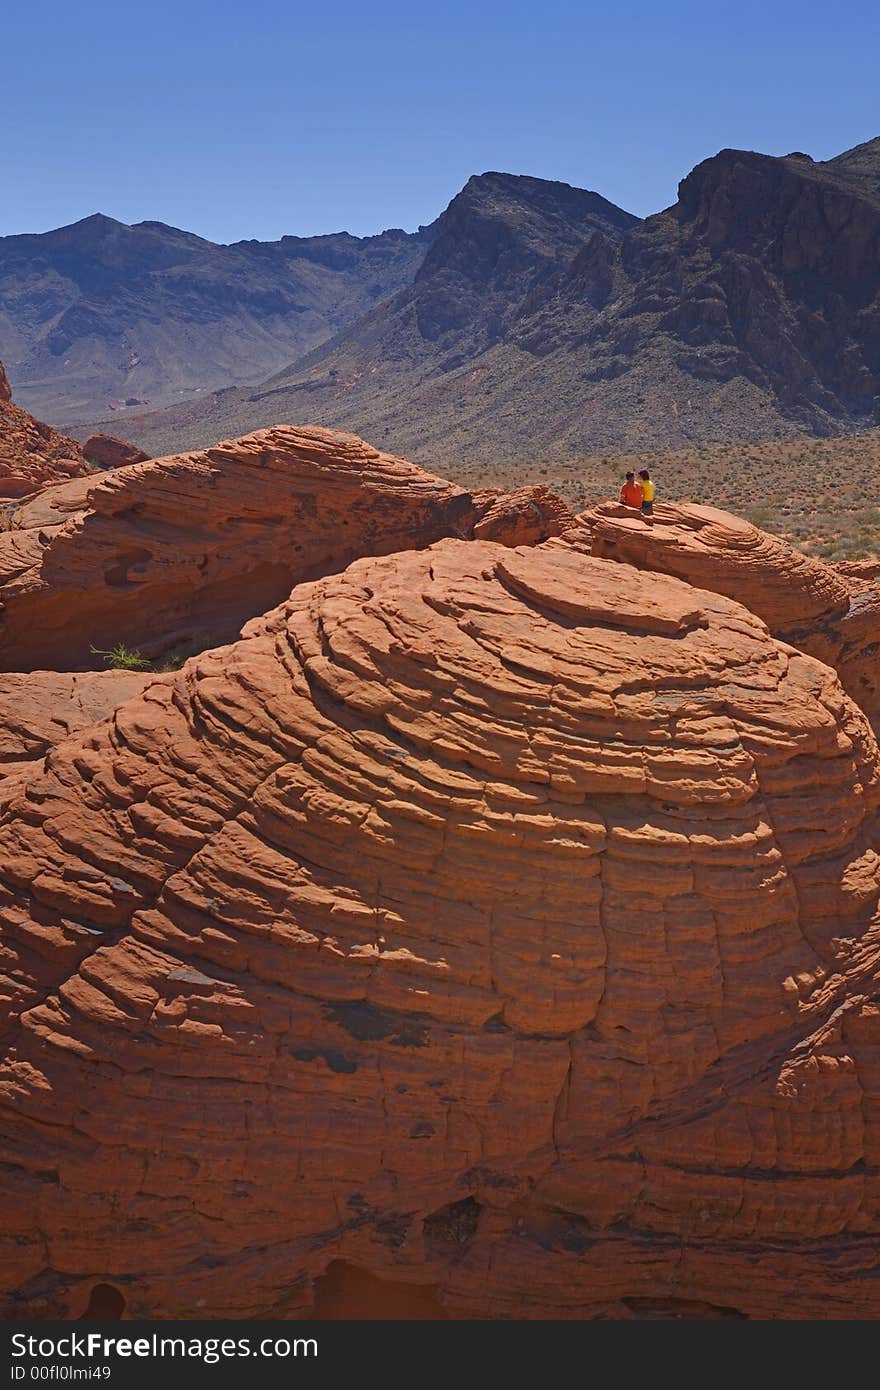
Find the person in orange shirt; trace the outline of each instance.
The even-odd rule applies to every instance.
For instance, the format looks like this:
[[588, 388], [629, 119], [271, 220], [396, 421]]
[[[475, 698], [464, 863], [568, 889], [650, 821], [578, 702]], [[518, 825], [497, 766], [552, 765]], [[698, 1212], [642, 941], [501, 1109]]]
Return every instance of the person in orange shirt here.
[[621, 488], [619, 500], [622, 505], [640, 510], [643, 500], [643, 490], [641, 485], [636, 479], [633, 470], [626, 473], [625, 480]]

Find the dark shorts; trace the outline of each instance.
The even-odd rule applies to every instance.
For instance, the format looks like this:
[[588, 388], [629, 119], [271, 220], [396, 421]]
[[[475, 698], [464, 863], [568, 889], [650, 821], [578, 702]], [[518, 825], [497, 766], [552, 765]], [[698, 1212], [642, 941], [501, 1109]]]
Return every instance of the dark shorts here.
[[654, 507], [653, 501], [642, 500], [641, 509], [643, 515], [653, 515]]

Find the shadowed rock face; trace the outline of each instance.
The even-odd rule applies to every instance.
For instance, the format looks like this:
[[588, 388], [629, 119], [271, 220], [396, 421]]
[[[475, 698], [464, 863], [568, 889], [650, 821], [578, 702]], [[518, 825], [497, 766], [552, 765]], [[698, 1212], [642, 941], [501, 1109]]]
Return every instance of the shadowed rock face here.
[[766, 622], [773, 633], [836, 668], [844, 687], [880, 731], [880, 589], [872, 564], [832, 566], [802, 554], [785, 542], [728, 513], [697, 505], [658, 504], [651, 526], [637, 512], [613, 503], [603, 503], [580, 518], [589, 533], [592, 554], [649, 570], [677, 576], [699, 586], [739, 600]]
[[539, 486], [505, 498], [489, 492], [476, 497], [400, 458], [379, 452], [359, 438], [320, 429], [279, 426], [196, 453], [152, 460], [48, 490], [17, 511], [10, 531], [0, 535], [0, 669], [85, 669], [101, 661], [92, 648], [109, 648], [121, 641], [152, 656], [202, 635], [216, 644], [236, 636], [243, 622], [283, 600], [296, 582], [341, 569], [358, 556], [427, 545], [448, 534], [471, 536], [478, 525], [494, 539], [536, 543], [573, 522], [565, 505]]
[[207, 653], [55, 749], [32, 775], [0, 784], [0, 860], [9, 1050], [0, 1080], [6, 1187], [2, 1251], [7, 1315], [80, 1315], [99, 1284], [115, 1289], [132, 1315], [333, 1315], [360, 1286], [423, 1317], [716, 1315], [877, 1317], [880, 1267], [880, 1002], [874, 985], [880, 944], [880, 751], [866, 721], [827, 666], [770, 636], [763, 622], [732, 599], [586, 555], [562, 542], [533, 549], [446, 540], [426, 550], [356, 561], [346, 572], [303, 585], [232, 647]]
[[87, 473], [89, 468], [79, 444], [32, 417], [13, 403], [11, 389], [3, 367], [0, 362], [0, 501], [24, 497], [50, 484]]
[[533, 485], [507, 493], [499, 493], [493, 490], [480, 490], [473, 494], [476, 516], [472, 533], [473, 539], [494, 541], [512, 547], [519, 545], [534, 545], [552, 536], [562, 536], [577, 528], [575, 519], [564, 502], [542, 485]]

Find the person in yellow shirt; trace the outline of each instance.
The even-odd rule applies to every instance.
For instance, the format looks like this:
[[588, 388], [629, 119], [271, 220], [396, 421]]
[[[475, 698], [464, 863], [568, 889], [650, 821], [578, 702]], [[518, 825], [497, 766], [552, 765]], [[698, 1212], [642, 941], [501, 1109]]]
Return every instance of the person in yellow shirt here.
[[641, 513], [647, 518], [652, 518], [654, 509], [655, 487], [648, 470], [644, 469], [639, 472], [639, 479], [642, 491]]

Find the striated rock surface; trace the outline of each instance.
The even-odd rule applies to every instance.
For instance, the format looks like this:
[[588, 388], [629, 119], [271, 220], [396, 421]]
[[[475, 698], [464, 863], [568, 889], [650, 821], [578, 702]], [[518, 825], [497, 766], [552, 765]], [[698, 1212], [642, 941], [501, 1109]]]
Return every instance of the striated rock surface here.
[[89, 462], [100, 468], [112, 469], [148, 460], [149, 456], [136, 445], [107, 434], [100, 433], [90, 436], [82, 447], [84, 455]]
[[880, 750], [866, 720], [827, 666], [772, 637], [760, 619], [730, 598], [584, 554], [560, 542], [533, 549], [446, 540], [426, 550], [359, 560], [343, 573], [303, 585], [232, 647], [207, 653], [53, 749], [42, 766], [0, 791], [0, 911], [8, 1051], [0, 1076], [4, 1185], [0, 1255], [7, 1316], [79, 1316], [105, 1284], [132, 1316], [340, 1316], [361, 1298], [374, 1314], [471, 1317], [880, 1316]]
[[48, 485], [89, 472], [89, 466], [78, 443], [60, 434], [48, 425], [37, 420], [13, 403], [10, 384], [0, 362], [0, 501], [25, 497]]
[[735, 515], [702, 505], [657, 503], [652, 526], [637, 511], [609, 501], [584, 514], [594, 555], [684, 578], [689, 582], [736, 599], [761, 617], [776, 634], [846, 611], [849, 601], [849, 585], [830, 566], [808, 556]]
[[154, 674], [124, 670], [110, 670], [101, 672], [65, 673], [42, 671], [26, 673], [0, 674], [0, 779], [27, 768], [40, 760], [49, 749], [72, 733], [93, 725], [159, 678]]
[[880, 559], [862, 559], [864, 560], [842, 561], [834, 562], [832, 568], [849, 580], [854, 579], [863, 581], [880, 580]]
[[472, 538], [499, 542], [508, 546], [535, 545], [552, 536], [559, 536], [577, 528], [576, 520], [565, 503], [542, 484], [518, 489], [510, 493], [499, 493], [495, 490], [478, 491], [473, 494], [477, 517], [472, 530]]
[[766, 622], [772, 632], [835, 667], [845, 688], [880, 730], [880, 588], [876, 583], [876, 567], [871, 563], [832, 565], [802, 554], [784, 541], [727, 512], [692, 504], [657, 504], [652, 526], [631, 510], [608, 501], [581, 516], [592, 554], [679, 578], [739, 600]]
[[868, 715], [876, 732], [880, 735], [880, 584], [876, 575], [870, 580], [849, 576], [850, 600], [848, 609], [838, 620], [821, 624], [798, 637], [798, 645], [836, 668], [845, 688]]
[[542, 488], [525, 489], [508, 500], [482, 493], [478, 504], [472, 495], [400, 458], [377, 451], [357, 437], [319, 429], [278, 426], [195, 453], [154, 460], [48, 490], [18, 510], [9, 532], [0, 535], [0, 669], [83, 669], [97, 664], [92, 647], [108, 648], [121, 641], [153, 655], [202, 635], [214, 645], [237, 635], [242, 622], [282, 601], [296, 582], [342, 569], [357, 556], [425, 546], [446, 535], [473, 536], [475, 527], [497, 539], [540, 541], [573, 521], [565, 506]]

